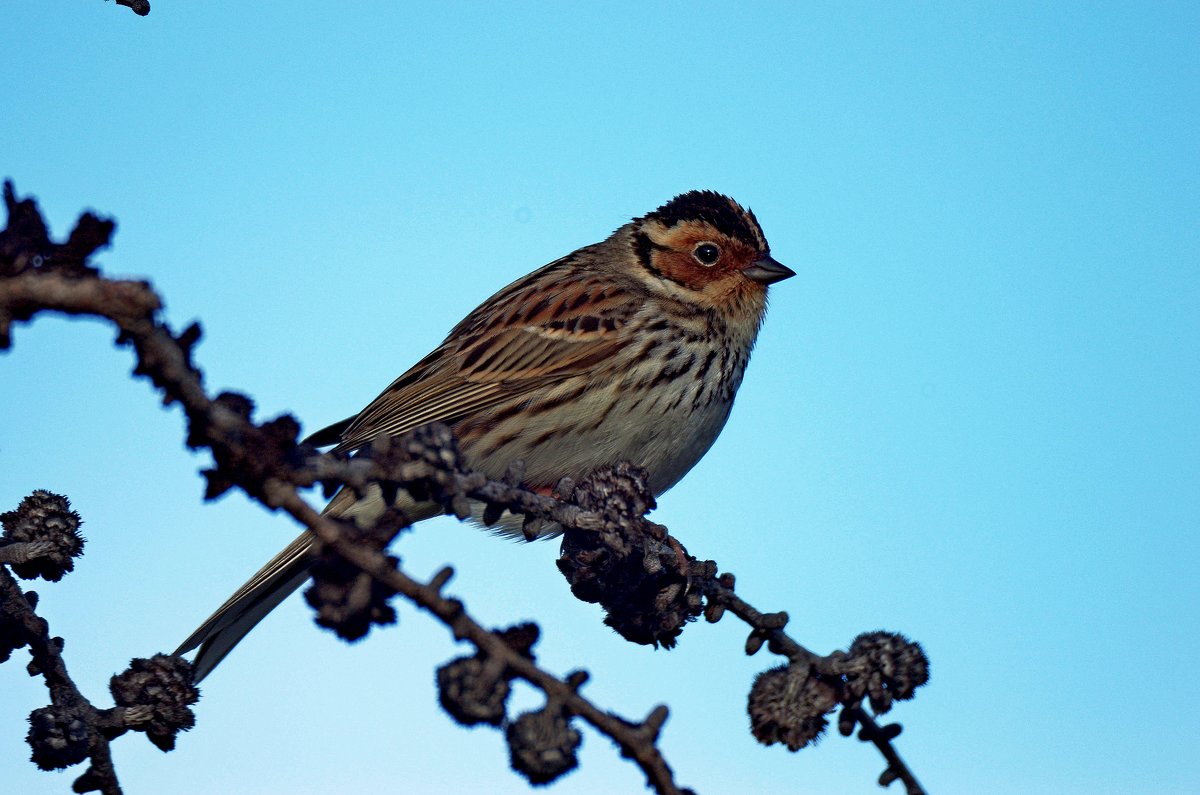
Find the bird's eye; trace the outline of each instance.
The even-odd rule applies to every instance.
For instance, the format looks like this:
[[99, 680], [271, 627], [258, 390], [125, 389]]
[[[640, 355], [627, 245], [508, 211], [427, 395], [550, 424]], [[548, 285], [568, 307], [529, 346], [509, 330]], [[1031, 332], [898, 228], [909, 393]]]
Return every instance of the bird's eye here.
[[707, 266], [711, 266], [716, 263], [720, 256], [720, 248], [714, 244], [705, 242], [698, 245], [693, 251], [693, 257], [701, 264]]

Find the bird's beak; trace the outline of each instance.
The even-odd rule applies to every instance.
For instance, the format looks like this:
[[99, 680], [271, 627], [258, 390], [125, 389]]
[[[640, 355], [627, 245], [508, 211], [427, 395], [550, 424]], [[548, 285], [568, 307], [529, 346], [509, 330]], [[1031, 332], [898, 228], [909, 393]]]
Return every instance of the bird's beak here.
[[796, 275], [794, 271], [777, 261], [768, 254], [755, 261], [741, 271], [745, 276], [764, 285], [768, 285], [791, 277]]

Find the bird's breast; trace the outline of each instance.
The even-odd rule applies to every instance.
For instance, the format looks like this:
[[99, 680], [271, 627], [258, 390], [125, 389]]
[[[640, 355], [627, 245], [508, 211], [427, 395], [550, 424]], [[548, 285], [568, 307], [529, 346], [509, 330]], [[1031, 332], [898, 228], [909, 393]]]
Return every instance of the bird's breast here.
[[600, 467], [627, 460], [648, 470], [654, 494], [660, 494], [678, 482], [713, 444], [727, 419], [749, 355], [748, 346], [708, 345], [676, 336], [654, 345], [626, 346], [622, 358], [592, 372], [569, 378], [524, 401], [521, 412], [497, 410], [498, 420], [463, 439], [463, 451], [474, 465], [498, 478], [515, 458], [524, 461], [526, 482], [535, 486], [553, 486], [565, 475], [577, 480]]

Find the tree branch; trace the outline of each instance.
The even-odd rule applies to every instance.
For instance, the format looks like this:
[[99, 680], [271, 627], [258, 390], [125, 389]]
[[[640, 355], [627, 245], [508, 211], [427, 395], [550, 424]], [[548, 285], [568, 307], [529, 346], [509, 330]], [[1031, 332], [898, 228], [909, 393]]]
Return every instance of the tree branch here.
[[[400, 487], [464, 520], [480, 505], [484, 523], [494, 523], [506, 512], [564, 528], [560, 568], [577, 597], [603, 605], [607, 623], [634, 643], [673, 646], [685, 625], [702, 613], [713, 623], [729, 611], [752, 627], [745, 650], [752, 655], [763, 645], [789, 662], [758, 675], [748, 701], [753, 733], [763, 744], [781, 742], [794, 751], [814, 740], [827, 726], [826, 716], [841, 705], [838, 730], [875, 744], [888, 763], [880, 784], [901, 780], [912, 795], [923, 791], [892, 745], [900, 725], [878, 726], [861, 703], [882, 714], [928, 680], [928, 662], [919, 646], [896, 634], [879, 632], [860, 635], [845, 652], [815, 655], [785, 633], [787, 613], [762, 613], [735, 593], [733, 575], [717, 575], [716, 563], [696, 559], [663, 527], [644, 518], [655, 505], [643, 471], [625, 464], [601, 470], [577, 484], [564, 478], [551, 498], [522, 488], [519, 464], [501, 480], [491, 480], [463, 463], [452, 434], [443, 426], [428, 426], [398, 439], [382, 437], [353, 457], [326, 455], [296, 441], [300, 425], [288, 415], [257, 425], [249, 398], [229, 392], [210, 399], [190, 353], [201, 332], [194, 324], [176, 336], [158, 316], [162, 303], [147, 282], [106, 280], [86, 260], [108, 241], [113, 225], [85, 213], [65, 245], [50, 242], [35, 203], [17, 200], [6, 182], [9, 227], [0, 236], [0, 349], [11, 345], [11, 325], [45, 311], [106, 318], [118, 328], [118, 342], [135, 348], [135, 373], [150, 379], [168, 404], [179, 402], [187, 418], [189, 446], [210, 448], [215, 464], [206, 473], [208, 499], [236, 486], [272, 509], [283, 509], [318, 536], [320, 554], [306, 598], [318, 611], [318, 622], [346, 637], [360, 637], [374, 624], [395, 619], [387, 601], [398, 592], [431, 613], [478, 652], [438, 669], [442, 703], [459, 722], [502, 724], [509, 680], [519, 678], [546, 692], [547, 707], [507, 722], [514, 767], [535, 783], [545, 783], [573, 766], [578, 736], [568, 723], [576, 715], [607, 735], [638, 764], [657, 793], [681, 793], [655, 743], [667, 710], [658, 706], [639, 724], [600, 710], [578, 692], [588, 675], [578, 671], [560, 680], [533, 663], [534, 627], [490, 632], [468, 616], [461, 602], [442, 596], [449, 567], [424, 584], [404, 574], [384, 551], [408, 521], [392, 510], [368, 530], [317, 513], [297, 491], [319, 484], [329, 496], [342, 485], [360, 494], [377, 484], [390, 504]], [[570, 762], [546, 767], [537, 761], [552, 757]], [[551, 750], [531, 737], [559, 744]]]

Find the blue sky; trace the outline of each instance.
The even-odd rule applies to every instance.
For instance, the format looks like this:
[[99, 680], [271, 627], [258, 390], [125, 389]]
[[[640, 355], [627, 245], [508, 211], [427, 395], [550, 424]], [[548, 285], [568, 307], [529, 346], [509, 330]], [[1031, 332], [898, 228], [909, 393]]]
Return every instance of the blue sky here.
[[[177, 327], [198, 318], [207, 332], [197, 354], [211, 387], [249, 391], [265, 416], [291, 410], [311, 430], [355, 412], [495, 289], [690, 188], [719, 189], [754, 207], [777, 257], [800, 274], [772, 289], [772, 308], [729, 424], [714, 449], [653, 514], [698, 554], [737, 574], [740, 593], [764, 609], [788, 609], [796, 636], [818, 652], [843, 647], [860, 631], [888, 627], [921, 640], [932, 660], [932, 682], [893, 714], [907, 727], [897, 746], [932, 793], [1194, 792], [1200, 785], [1193, 661], [1200, 652], [1200, 407], [1200, 84], [1196, 5], [1006, 3], [986, 10], [960, 4], [610, 3], [596, 5], [156, 2], [149, 18], [94, 0], [1, 7], [0, 171], [38, 199], [59, 235], [86, 206], [119, 219], [114, 248], [99, 259], [109, 273], [151, 277]], [[128, 658], [170, 649], [297, 530], [238, 495], [202, 505], [201, 457], [184, 450], [179, 412], [162, 409], [101, 324], [42, 318], [0, 356], [0, 511], [37, 487], [67, 493], [86, 520], [88, 555], [62, 584], [35, 587], [79, 681], [99, 701]], [[296, 599], [277, 611], [205, 684], [197, 728], [165, 756], [137, 736], [119, 740], [114, 752], [128, 792], [523, 791], [496, 731], [459, 729], [436, 707], [432, 668], [460, 651], [435, 623], [403, 606], [400, 623], [351, 648], [315, 628]], [[557, 545], [506, 543], [447, 519], [404, 536], [396, 549], [410, 571], [426, 576], [448, 561], [460, 571], [451, 588], [487, 623], [541, 622], [540, 660], [558, 673], [586, 665], [597, 702], [638, 717], [662, 701], [673, 708], [662, 743], [681, 783], [705, 791], [874, 793], [882, 763], [872, 748], [836, 735], [798, 754], [756, 746], [745, 727], [744, 695], [754, 674], [776, 661], [742, 654], [743, 629], [733, 621], [689, 627], [671, 653], [627, 645], [602, 625], [597, 608], [574, 601], [553, 565]], [[73, 775], [40, 774], [27, 761], [24, 716], [46, 698], [18, 661], [0, 668], [0, 778], [20, 793], [67, 792]], [[586, 730], [580, 769], [552, 787], [554, 793], [640, 792], [640, 774], [604, 739]]]

